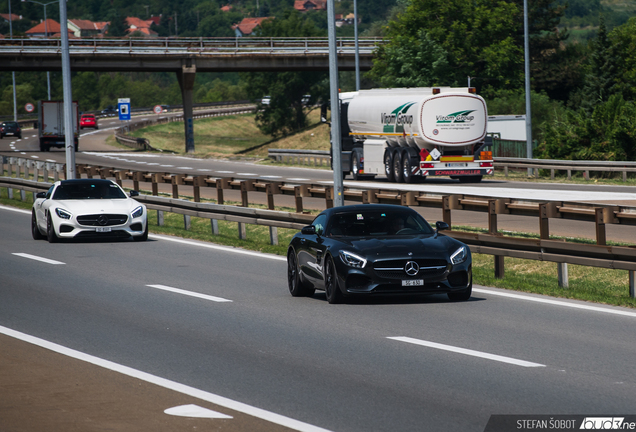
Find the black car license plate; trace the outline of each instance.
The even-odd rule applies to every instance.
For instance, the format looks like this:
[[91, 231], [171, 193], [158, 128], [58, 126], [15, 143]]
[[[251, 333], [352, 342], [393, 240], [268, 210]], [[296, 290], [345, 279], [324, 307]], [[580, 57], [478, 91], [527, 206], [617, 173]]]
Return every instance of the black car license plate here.
[[420, 279], [414, 279], [412, 280], [402, 280], [402, 286], [423, 286], [424, 284], [424, 280]]

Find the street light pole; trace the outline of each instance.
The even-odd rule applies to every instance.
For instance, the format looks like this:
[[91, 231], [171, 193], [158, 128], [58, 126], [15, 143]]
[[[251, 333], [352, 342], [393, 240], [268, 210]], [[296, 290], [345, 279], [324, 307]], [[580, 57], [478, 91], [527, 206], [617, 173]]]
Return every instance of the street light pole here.
[[336, 41], [334, 0], [328, 0], [328, 28], [329, 50], [329, 69], [330, 91], [331, 113], [331, 132], [332, 160], [334, 184], [333, 206], [338, 207], [344, 205], [343, 184], [343, 177], [341, 155], [341, 140], [340, 109], [338, 75], [338, 65]]
[[[17, 121], [17, 105], [16, 90], [15, 75], [15, 71], [12, 71], [13, 89], [13, 99], [14, 117], [14, 121], [18, 122]], [[8, 0], [9, 12], [10, 35], [11, 40], [13, 38], [12, 27], [12, 19], [11, 4], [11, 0]]]
[[[57, 1], [50, 2], [45, 4], [34, 0], [20, 0], [23, 2], [27, 2], [36, 3], [41, 5], [44, 6], [44, 10], [45, 32], [45, 38], [49, 38], [48, 31], [48, 23], [47, 19], [46, 6], [53, 3], [57, 3]], [[50, 71], [47, 71], [47, 82], [48, 100], [51, 100], [51, 96], [50, 75]]]

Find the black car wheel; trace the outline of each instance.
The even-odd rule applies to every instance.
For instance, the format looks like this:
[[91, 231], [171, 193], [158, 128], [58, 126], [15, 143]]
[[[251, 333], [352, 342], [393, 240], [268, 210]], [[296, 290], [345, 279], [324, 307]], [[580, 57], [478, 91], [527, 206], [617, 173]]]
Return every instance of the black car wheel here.
[[34, 211], [32, 211], [32, 219], [31, 226], [32, 236], [34, 240], [40, 240], [44, 238], [37, 225], [37, 223], [36, 216]]
[[325, 289], [327, 300], [330, 304], [337, 304], [342, 302], [343, 298], [342, 292], [339, 289], [335, 265], [332, 259], [328, 258], [325, 264]]
[[311, 296], [315, 293], [315, 289], [308, 286], [303, 283], [300, 277], [297, 260], [296, 256], [294, 251], [290, 249], [288, 253], [287, 261], [288, 265], [288, 287], [291, 295], [295, 297], [307, 297]]
[[56, 234], [54, 228], [50, 215], [48, 215], [47, 220], [47, 239], [49, 243], [54, 243], [58, 242], [59, 239]]
[[464, 290], [460, 291], [452, 292], [447, 293], [449, 300], [457, 302], [458, 301], [465, 301], [469, 300], [472, 294], [472, 275], [471, 273], [469, 286]]

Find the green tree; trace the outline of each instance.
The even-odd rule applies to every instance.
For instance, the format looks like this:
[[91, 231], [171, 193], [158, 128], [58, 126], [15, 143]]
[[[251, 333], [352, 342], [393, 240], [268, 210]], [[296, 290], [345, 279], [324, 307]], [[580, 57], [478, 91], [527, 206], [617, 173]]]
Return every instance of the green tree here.
[[615, 91], [622, 94], [627, 100], [636, 100], [636, 17], [632, 17], [627, 23], [616, 28], [608, 35], [612, 43], [612, 50], [615, 58], [620, 60], [615, 63], [617, 68], [616, 73], [616, 87]]
[[[305, 108], [302, 101], [304, 95], [309, 94], [316, 100], [324, 97], [328, 92], [324, 72], [263, 72], [244, 74], [243, 77], [247, 84], [247, 93], [260, 100], [265, 94], [270, 96], [270, 103], [265, 105], [258, 102], [256, 121], [259, 129], [265, 133], [275, 137], [288, 135], [305, 127], [307, 120]], [[264, 22], [258, 32], [258, 36], [273, 37], [281, 37], [292, 36], [296, 37], [321, 35], [322, 31], [310, 20], [294, 10], [287, 10], [280, 19], [270, 20]]]
[[128, 25], [125, 21], [125, 15], [120, 14], [116, 14], [111, 18], [107, 34], [108, 37], [121, 37], [126, 36], [126, 30], [128, 29]]
[[583, 91], [585, 97], [583, 107], [588, 113], [592, 113], [597, 104], [607, 101], [612, 94], [615, 93], [616, 85], [616, 68], [610, 40], [606, 31], [605, 20], [601, 15], [599, 31], [596, 39], [591, 42], [591, 52], [588, 72], [585, 78], [585, 84]]
[[613, 94], [607, 101], [596, 105], [591, 115], [584, 110], [569, 111], [564, 120], [555, 120], [546, 127], [545, 141], [540, 144], [541, 158], [576, 160], [597, 160], [630, 161], [636, 160], [636, 124], [633, 120], [636, 116], [636, 106], [633, 102], [624, 100], [621, 94]]

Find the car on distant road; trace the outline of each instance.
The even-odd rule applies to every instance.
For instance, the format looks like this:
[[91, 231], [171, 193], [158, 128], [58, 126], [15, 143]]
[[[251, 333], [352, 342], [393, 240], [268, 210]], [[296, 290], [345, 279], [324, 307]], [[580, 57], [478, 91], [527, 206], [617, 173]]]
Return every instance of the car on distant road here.
[[32, 218], [31, 225], [32, 237], [36, 240], [47, 238], [51, 244], [61, 239], [82, 238], [132, 238], [138, 241], [145, 241], [148, 237], [147, 208], [132, 197], [140, 195], [137, 191], [131, 191], [128, 196], [121, 187], [111, 180], [101, 179], [72, 179], [55, 182], [47, 192], [37, 193], [32, 209]]
[[329, 303], [340, 303], [353, 296], [446, 293], [451, 301], [464, 301], [470, 298], [472, 291], [472, 258], [468, 246], [440, 232], [449, 227], [445, 222], [437, 222], [435, 229], [416, 211], [407, 207], [378, 204], [365, 204], [332, 208], [324, 211], [292, 238], [287, 252], [287, 265], [288, 289], [293, 297], [311, 296], [318, 290], [324, 290]]
[[118, 110], [115, 106], [111, 105], [108, 105], [106, 108], [101, 111], [101, 114], [105, 116], [114, 116], [118, 114]]
[[5, 136], [14, 136], [20, 139], [22, 138], [22, 134], [21, 129], [18, 123], [14, 121], [5, 121], [0, 124], [0, 140]]
[[93, 128], [97, 130], [98, 129], [98, 121], [95, 115], [93, 114], [82, 114], [80, 118], [80, 129], [87, 127]]

